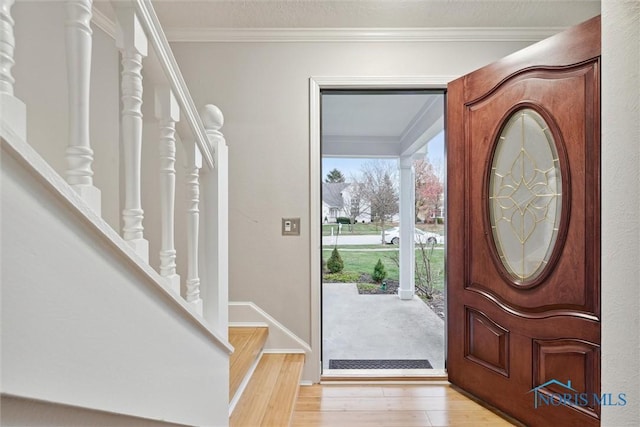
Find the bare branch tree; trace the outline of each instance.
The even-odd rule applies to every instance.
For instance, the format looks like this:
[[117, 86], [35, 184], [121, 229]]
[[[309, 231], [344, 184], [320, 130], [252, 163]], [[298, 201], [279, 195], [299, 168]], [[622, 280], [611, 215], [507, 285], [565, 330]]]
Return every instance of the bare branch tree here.
[[380, 160], [372, 160], [362, 164], [359, 179], [354, 181], [352, 185], [354, 189], [352, 196], [351, 203], [360, 214], [368, 211], [371, 215], [372, 221], [378, 223], [383, 232], [382, 243], [384, 243], [384, 231], [385, 223], [389, 222], [395, 214], [399, 213], [399, 197], [397, 185], [397, 168], [391, 163]]

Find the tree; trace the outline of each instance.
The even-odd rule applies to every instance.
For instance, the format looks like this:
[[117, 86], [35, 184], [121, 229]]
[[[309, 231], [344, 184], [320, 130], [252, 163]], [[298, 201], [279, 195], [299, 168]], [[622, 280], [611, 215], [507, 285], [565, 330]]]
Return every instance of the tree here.
[[[361, 214], [363, 210], [361, 205], [366, 203], [371, 214], [372, 221], [378, 222], [384, 234], [385, 223], [390, 221], [394, 215], [399, 212], [399, 198], [396, 175], [397, 170], [392, 163], [379, 160], [373, 160], [362, 164], [361, 169], [361, 176], [356, 183], [354, 179], [354, 193], [358, 198], [359, 210]], [[384, 244], [384, 236], [382, 236], [383, 242]]]
[[334, 168], [333, 170], [329, 171], [325, 179], [326, 184], [327, 183], [341, 183], [345, 182], [345, 178], [343, 174], [339, 170]]
[[415, 195], [416, 219], [421, 215], [424, 219], [433, 217], [440, 216], [442, 205], [442, 195], [444, 190], [440, 170], [430, 163], [426, 158], [425, 160], [418, 160], [414, 162], [415, 176], [416, 176]]

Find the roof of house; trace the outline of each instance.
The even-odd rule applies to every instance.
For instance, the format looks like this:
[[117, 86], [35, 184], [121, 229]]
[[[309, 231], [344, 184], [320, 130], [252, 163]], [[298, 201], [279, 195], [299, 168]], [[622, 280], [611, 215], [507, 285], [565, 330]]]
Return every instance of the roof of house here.
[[351, 184], [345, 183], [328, 183], [322, 182], [322, 201], [330, 207], [339, 208], [343, 208], [344, 202], [342, 194], [343, 190]]

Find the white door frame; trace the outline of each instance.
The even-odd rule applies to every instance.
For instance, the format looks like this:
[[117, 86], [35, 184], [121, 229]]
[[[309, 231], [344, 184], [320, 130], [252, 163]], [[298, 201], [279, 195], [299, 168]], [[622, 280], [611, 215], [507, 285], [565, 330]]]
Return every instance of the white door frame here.
[[400, 76], [378, 77], [353, 77], [311, 77], [309, 81], [310, 119], [310, 250], [311, 322], [311, 352], [306, 370], [314, 383], [320, 382], [321, 372], [321, 266], [322, 249], [321, 232], [321, 213], [322, 207], [320, 190], [321, 186], [321, 152], [320, 129], [320, 90], [325, 89], [353, 89], [358, 90], [375, 89], [379, 90], [388, 89], [446, 89], [448, 83], [460, 76]]

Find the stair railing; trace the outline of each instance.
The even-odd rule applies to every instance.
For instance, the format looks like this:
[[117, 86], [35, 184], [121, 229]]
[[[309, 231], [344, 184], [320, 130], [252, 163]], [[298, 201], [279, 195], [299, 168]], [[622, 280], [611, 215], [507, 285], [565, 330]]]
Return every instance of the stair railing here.
[[[219, 332], [226, 337], [228, 214], [227, 144], [220, 130], [224, 121], [221, 111], [213, 105], [206, 105], [200, 115], [197, 111], [150, 0], [116, 0], [111, 3], [116, 15], [114, 39], [121, 55], [120, 124], [124, 197], [121, 236], [132, 247], [139, 258], [136, 262], [149, 263], [149, 244], [144, 234], [144, 213], [141, 196], [144, 190], [141, 175], [143, 132], [142, 104], [144, 91], [153, 90], [155, 118], [160, 131], [158, 139], [160, 193], [156, 205], [146, 209], [159, 209], [161, 222], [158, 280], [167, 288], [179, 294], [182, 290], [185, 300]], [[92, 0], [66, 0], [65, 40], [66, 44], [69, 105], [69, 139], [66, 155], [67, 162], [66, 181], [99, 216], [101, 212], [101, 192], [93, 183], [94, 156], [89, 137], [90, 116], [89, 105], [92, 53]], [[14, 22], [10, 13], [15, 0], [0, 0], [0, 123], [27, 142], [24, 104], [14, 94]], [[186, 203], [176, 203], [176, 175], [181, 172], [176, 166], [176, 145], [182, 144], [185, 154]], [[178, 221], [186, 222], [186, 236], [178, 237], [187, 241], [185, 254], [176, 253], [175, 232]], [[177, 257], [186, 257], [186, 277], [183, 284], [177, 270]], [[146, 76], [154, 76], [149, 83], [143, 81], [143, 68], [147, 65], [144, 59], [153, 54], [154, 59], [149, 65], [152, 69]], [[206, 206], [206, 218], [199, 214], [201, 203]], [[206, 265], [206, 277], [202, 278], [201, 264]], [[203, 302], [201, 289], [206, 292], [208, 298]], [[207, 186], [201, 188], [203, 179]]]

